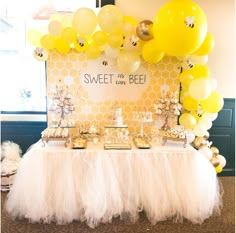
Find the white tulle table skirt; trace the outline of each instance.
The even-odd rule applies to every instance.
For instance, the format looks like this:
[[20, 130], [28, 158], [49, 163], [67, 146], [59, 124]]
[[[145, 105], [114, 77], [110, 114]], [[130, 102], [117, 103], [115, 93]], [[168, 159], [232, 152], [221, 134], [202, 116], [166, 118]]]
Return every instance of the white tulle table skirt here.
[[73, 150], [56, 145], [43, 147], [38, 143], [26, 153], [21, 161], [13, 186], [9, 192], [6, 207], [11, 216], [27, 218], [32, 222], [42, 222], [47, 223], [54, 221], [60, 224], [70, 223], [74, 220], [85, 221], [91, 227], [95, 227], [101, 222], [111, 222], [113, 217], [129, 217], [131, 221], [137, 221], [140, 211], [144, 211], [152, 224], [171, 218], [177, 221], [187, 219], [195, 223], [201, 223], [214, 213], [220, 211], [222, 200], [219, 182], [214, 167], [204, 156], [191, 147], [184, 148], [180, 145], [157, 147], [147, 150], [106, 150], [95, 148], [83, 150]]

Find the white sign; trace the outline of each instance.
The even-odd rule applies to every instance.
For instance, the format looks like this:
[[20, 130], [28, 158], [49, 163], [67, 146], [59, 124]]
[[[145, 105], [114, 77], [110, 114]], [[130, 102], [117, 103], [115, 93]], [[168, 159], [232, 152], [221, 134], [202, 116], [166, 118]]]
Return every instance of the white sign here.
[[135, 101], [139, 99], [146, 88], [149, 85], [150, 77], [148, 70], [141, 65], [136, 73], [129, 74], [125, 74], [120, 72], [116, 64], [113, 60], [109, 59], [105, 56], [101, 56], [97, 59], [93, 60], [88, 60], [88, 64], [80, 76], [80, 82], [83, 87], [88, 93], [91, 100], [95, 101], [99, 101], [112, 100], [110, 101], [118, 100]]

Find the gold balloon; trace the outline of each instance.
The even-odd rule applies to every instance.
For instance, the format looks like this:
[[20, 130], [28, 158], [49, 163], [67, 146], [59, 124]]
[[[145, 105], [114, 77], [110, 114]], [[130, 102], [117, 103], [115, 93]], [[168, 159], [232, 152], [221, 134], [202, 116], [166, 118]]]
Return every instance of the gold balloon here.
[[219, 159], [215, 156], [214, 155], [210, 161], [214, 167], [218, 167], [216, 166], [220, 165], [220, 163]]
[[219, 149], [218, 148], [213, 146], [213, 147], [210, 148], [213, 154], [214, 155], [218, 155], [219, 153]]
[[206, 142], [204, 138], [202, 137], [196, 137], [193, 142], [193, 146], [198, 149], [202, 146], [205, 145]]
[[151, 40], [153, 37], [152, 29], [153, 25], [153, 22], [149, 20], [144, 20], [140, 22], [136, 28], [136, 33], [138, 37], [142, 40], [147, 41]]

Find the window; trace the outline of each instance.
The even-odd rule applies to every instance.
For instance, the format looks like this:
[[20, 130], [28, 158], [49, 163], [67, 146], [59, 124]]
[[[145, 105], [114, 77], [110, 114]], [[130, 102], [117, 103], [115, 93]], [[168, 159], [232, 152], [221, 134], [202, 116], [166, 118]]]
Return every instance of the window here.
[[26, 42], [26, 32], [28, 29], [34, 22], [27, 23], [26, 21], [17, 19], [1, 19], [0, 24], [0, 61], [1, 67], [0, 71], [1, 81], [0, 93], [1, 105], [1, 111], [29, 111], [46, 112], [46, 75], [45, 62], [40, 62], [33, 58], [33, 48]]
[[43, 1], [39, 0], [35, 1], [27, 0], [20, 1], [12, 0], [3, 0], [0, 4], [0, 75], [1, 79], [0, 92], [0, 109], [2, 113], [9, 112], [46, 112], [46, 66], [45, 62], [40, 62], [33, 58], [33, 53], [34, 47], [29, 44], [26, 39], [26, 34], [29, 29], [43, 28], [48, 24], [48, 20], [52, 14], [72, 12], [76, 10], [80, 7], [89, 7], [94, 9], [109, 3], [114, 5], [114, 1], [93, 0], [85, 1], [74, 0], [67, 1], [59, 0]]

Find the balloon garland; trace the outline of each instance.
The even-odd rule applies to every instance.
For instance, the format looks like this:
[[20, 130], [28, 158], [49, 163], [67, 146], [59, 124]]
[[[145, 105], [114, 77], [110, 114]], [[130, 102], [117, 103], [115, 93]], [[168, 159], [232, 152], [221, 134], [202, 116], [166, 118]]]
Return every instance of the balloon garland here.
[[[171, 0], [162, 6], [157, 12], [153, 20], [145, 20], [138, 22], [134, 17], [123, 15], [122, 11], [116, 5], [106, 5], [101, 8], [97, 14], [91, 9], [84, 7], [79, 9], [73, 14], [57, 15], [53, 15], [48, 22], [48, 31], [46, 34], [36, 30], [29, 30], [26, 35], [29, 43], [36, 47], [34, 53], [35, 60], [46, 61], [51, 50], [55, 50], [59, 53], [66, 54], [73, 50], [81, 53], [85, 53], [88, 59], [96, 59], [103, 53], [109, 58], [115, 60], [119, 70], [124, 73], [135, 73], [139, 68], [142, 60], [146, 62], [154, 64], [160, 62], [164, 56], [175, 56], [181, 63], [181, 71], [179, 76], [179, 80], [181, 84], [181, 96], [180, 100], [183, 106], [183, 110], [179, 119], [179, 123], [195, 135], [195, 138], [204, 137], [212, 126], [212, 123], [217, 117], [218, 112], [223, 108], [224, 102], [223, 98], [217, 91], [217, 81], [210, 77], [210, 72], [206, 64], [208, 60], [208, 54], [213, 50], [215, 43], [214, 36], [208, 31], [206, 15], [202, 9], [194, 2], [190, 0]], [[221, 167], [226, 164], [222, 162]], [[217, 172], [223, 169], [218, 168]], [[223, 160], [221, 156], [217, 156]]]

